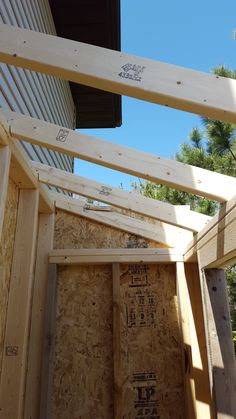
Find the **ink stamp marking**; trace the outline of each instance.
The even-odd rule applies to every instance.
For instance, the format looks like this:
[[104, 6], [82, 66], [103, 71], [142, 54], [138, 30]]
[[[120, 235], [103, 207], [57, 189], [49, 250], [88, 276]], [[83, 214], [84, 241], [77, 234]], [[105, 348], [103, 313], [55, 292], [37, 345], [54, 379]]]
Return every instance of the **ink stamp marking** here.
[[101, 186], [101, 191], [100, 189], [99, 194], [103, 195], [108, 196], [112, 190], [112, 188], [105, 186]]
[[149, 327], [156, 324], [157, 314], [157, 299], [155, 293], [150, 293], [147, 289], [145, 290], [138, 290], [134, 292], [129, 293], [128, 298], [128, 304], [126, 305], [127, 325], [129, 327]]
[[18, 355], [18, 351], [19, 347], [17, 346], [6, 346], [6, 352], [5, 350], [6, 356], [16, 356]]
[[144, 72], [145, 66], [143, 66], [135, 64], [128, 63], [122, 66], [122, 70], [118, 75], [123, 78], [125, 78], [133, 80], [140, 82], [142, 79], [142, 73]]
[[61, 129], [60, 129], [56, 137], [56, 140], [61, 142], [65, 142], [69, 134], [69, 130]]
[[157, 399], [156, 376], [155, 372], [139, 372], [133, 374], [133, 388], [135, 392], [135, 399], [134, 403], [135, 413], [135, 419], [143, 418], [148, 419], [160, 419], [158, 412], [159, 402]]
[[129, 273], [131, 276], [131, 281], [129, 287], [143, 287], [148, 286], [148, 267], [145, 265], [130, 265], [129, 268]]

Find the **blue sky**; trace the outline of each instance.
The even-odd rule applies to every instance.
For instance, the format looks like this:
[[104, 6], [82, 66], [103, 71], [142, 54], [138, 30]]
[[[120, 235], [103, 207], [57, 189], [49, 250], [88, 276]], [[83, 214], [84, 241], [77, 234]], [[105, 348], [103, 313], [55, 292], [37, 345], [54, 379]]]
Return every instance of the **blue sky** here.
[[[227, 0], [220, 2], [209, 0], [188, 1], [184, 0], [161, 1], [155, 0], [121, 0], [121, 21], [122, 51], [132, 54], [198, 70], [208, 72], [216, 65], [223, 64], [232, 69], [236, 69], [236, 42], [233, 38], [233, 31], [236, 27], [236, 9], [234, 0]], [[200, 121], [198, 116], [130, 98], [122, 97], [122, 127], [114, 129], [82, 130], [80, 131], [112, 142], [163, 156], [172, 159], [180, 144], [188, 140], [189, 133], [194, 126], [200, 126]], [[75, 173], [115, 186], [122, 184], [125, 189], [129, 189], [134, 177], [85, 162], [77, 159], [75, 166]]]

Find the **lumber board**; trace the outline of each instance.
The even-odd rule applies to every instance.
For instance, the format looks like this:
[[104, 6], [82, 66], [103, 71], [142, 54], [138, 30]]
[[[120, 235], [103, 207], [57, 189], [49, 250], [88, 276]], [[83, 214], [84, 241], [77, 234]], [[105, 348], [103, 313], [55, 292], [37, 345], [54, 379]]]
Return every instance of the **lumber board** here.
[[120, 267], [119, 263], [113, 263], [112, 268], [113, 290], [113, 355], [114, 377], [114, 419], [122, 419], [123, 401], [123, 391], [121, 369], [122, 366], [121, 361], [121, 305], [120, 282]]
[[[236, 368], [232, 337], [230, 315], [229, 310], [225, 272], [221, 269], [203, 269], [200, 271], [204, 306], [205, 325], [207, 337], [209, 366], [210, 378], [214, 400], [216, 418], [221, 419], [236, 418]], [[201, 268], [201, 257], [199, 257], [199, 265]]]
[[30, 323], [31, 304], [33, 280], [33, 272], [34, 266], [38, 216], [38, 205], [39, 195], [37, 190], [21, 190], [20, 192], [15, 239], [14, 249], [8, 305], [4, 347], [4, 353], [2, 365], [2, 371], [0, 387], [0, 418], [3, 419], [9, 418], [22, 419], [23, 415], [25, 387], [27, 366], [28, 338]]
[[8, 184], [10, 167], [11, 157], [11, 152], [8, 146], [2, 146], [4, 147], [0, 147], [0, 242], [2, 233], [4, 218], [5, 208], [7, 196]]
[[101, 212], [88, 210], [85, 204], [76, 199], [64, 196], [60, 194], [51, 192], [50, 195], [55, 201], [55, 206], [65, 211], [82, 216], [97, 222], [125, 231], [127, 231], [136, 235], [150, 239], [160, 243], [162, 243], [168, 247], [176, 247], [177, 242], [180, 253], [182, 248], [186, 246], [191, 239], [192, 233], [186, 230], [170, 225], [158, 221], [151, 223], [118, 213], [114, 211], [110, 212]]
[[51, 419], [52, 388], [53, 382], [53, 363], [55, 343], [56, 325], [56, 318], [57, 296], [57, 270], [56, 265], [49, 265], [48, 272], [48, 279], [46, 301], [46, 308], [44, 326], [44, 341], [42, 357], [41, 383], [40, 396], [40, 406], [37, 418], [42, 419]]
[[59, 169], [40, 163], [31, 161], [31, 163], [37, 174], [40, 182], [64, 189], [76, 194], [89, 198], [121, 208], [130, 210], [139, 214], [144, 215], [193, 231], [199, 231], [207, 224], [211, 217], [192, 211], [186, 209], [185, 206], [176, 206], [160, 201], [145, 197], [139, 193], [125, 191], [125, 190], [91, 180], [84, 177], [69, 173]]
[[154, 182], [163, 184], [192, 193], [223, 202], [227, 201], [233, 196], [236, 185], [236, 179], [232, 177], [171, 160], [116, 144], [70, 130], [60, 126], [26, 116], [20, 115], [16, 113], [7, 111], [3, 113], [8, 119], [12, 137], [16, 139], [22, 139], [29, 142], [91, 162], [139, 177]]
[[224, 219], [227, 215], [233, 211], [236, 206], [236, 196], [234, 195], [229, 201], [224, 204], [216, 214], [200, 232], [196, 234], [188, 245], [184, 252], [185, 256], [185, 261], [188, 262], [196, 258], [196, 253], [201, 243], [205, 243], [211, 239], [216, 233], [216, 229], [220, 224], [224, 226]]
[[7, 64], [11, 64], [58, 77], [63, 79], [119, 94], [128, 96], [212, 118], [234, 123], [236, 122], [235, 106], [236, 84], [235, 80], [224, 78], [217, 75], [209, 74], [178, 66], [139, 57], [86, 44], [24, 29], [1, 24], [0, 29], [0, 60]]
[[174, 263], [178, 261], [183, 261], [183, 255], [177, 252], [179, 251], [174, 249], [153, 248], [155, 249], [149, 248], [123, 249], [124, 248], [116, 249], [104, 248], [102, 249], [58, 249], [52, 250], [49, 254], [49, 262], [61, 265], [93, 264], [100, 264], [120, 262], [127, 263]]
[[30, 331], [29, 341], [28, 364], [26, 382], [25, 409], [24, 409], [25, 419], [31, 418], [33, 419], [37, 419], [39, 410], [40, 400], [41, 370], [42, 364], [42, 357], [43, 341], [44, 337], [46, 302], [48, 282], [48, 276], [49, 262], [48, 255], [53, 246], [54, 224], [54, 214], [40, 214], [39, 219], [36, 259], [32, 306], [31, 324]]
[[191, 260], [191, 259], [195, 253], [195, 258], [198, 251], [201, 255], [201, 266], [205, 268], [213, 268], [222, 267], [233, 262], [236, 258], [235, 242], [236, 236], [236, 207], [232, 207], [232, 209], [226, 212], [226, 215], [220, 219], [220, 214], [217, 216], [220, 220], [203, 236], [199, 235], [198, 239], [194, 245], [185, 253], [184, 257], [185, 261]]
[[182, 262], [176, 262], [177, 272], [177, 283], [180, 318], [180, 323], [182, 331], [183, 344], [185, 355], [185, 364], [184, 373], [185, 379], [186, 417], [196, 419], [213, 419], [213, 404], [210, 387], [208, 368], [208, 361], [206, 347], [206, 341], [203, 318], [203, 312], [199, 274], [197, 264], [185, 264]]
[[41, 185], [31, 167], [29, 158], [18, 141], [13, 141], [10, 132], [9, 125], [4, 115], [2, 110], [0, 110], [0, 132], [1, 144], [9, 147], [11, 151], [11, 155], [10, 176], [13, 181], [22, 189], [38, 189], [40, 194], [39, 199], [39, 212], [46, 213], [50, 213], [54, 212], [54, 208], [53, 204], [50, 199], [46, 189], [43, 184]]

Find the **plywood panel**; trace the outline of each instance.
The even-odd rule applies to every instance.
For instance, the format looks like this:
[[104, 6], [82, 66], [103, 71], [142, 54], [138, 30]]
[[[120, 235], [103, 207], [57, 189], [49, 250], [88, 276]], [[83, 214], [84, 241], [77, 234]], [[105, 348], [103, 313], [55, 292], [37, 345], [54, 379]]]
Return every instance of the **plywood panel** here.
[[135, 418], [156, 419], [162, 418], [169, 419], [184, 419], [184, 400], [182, 366], [182, 356], [178, 321], [175, 276], [175, 267], [168, 265], [121, 265], [121, 371], [123, 387], [123, 395], [122, 418], [131, 419]]
[[[137, 418], [154, 419], [162, 418], [169, 419], [184, 419], [184, 395], [182, 365], [182, 355], [178, 320], [175, 278], [175, 267], [168, 265], [141, 265], [120, 265], [120, 308], [121, 312], [120, 333], [121, 338], [120, 371], [120, 381], [122, 385], [122, 418], [129, 419]], [[63, 419], [67, 417], [71, 419], [91, 419], [95, 417], [99, 419], [110, 419], [114, 417], [114, 396], [113, 387], [114, 383], [112, 305], [112, 267], [107, 265], [93, 266], [69, 266], [59, 267], [58, 278], [58, 300], [52, 407], [52, 419]]]
[[9, 179], [6, 205], [5, 209], [3, 229], [2, 234], [2, 238], [0, 242], [0, 371], [1, 371], [3, 351], [3, 347], [5, 328], [7, 307], [8, 301], [10, 281], [11, 270], [11, 266], [13, 254], [14, 239], [15, 235], [16, 221], [18, 202], [18, 187]]
[[91, 221], [87, 220], [83, 217], [75, 216], [71, 214], [57, 210], [54, 243], [54, 248], [57, 249], [96, 248], [132, 248], [163, 247], [163, 245], [153, 241], [145, 239], [133, 234], [123, 232], [113, 228]]
[[58, 271], [58, 297], [55, 355], [52, 409], [52, 419], [63, 419], [67, 418], [74, 419], [88, 419], [92, 418], [109, 419], [113, 418], [113, 377], [112, 324], [112, 277], [111, 266], [98, 265], [100, 266], [66, 267], [60, 267]]

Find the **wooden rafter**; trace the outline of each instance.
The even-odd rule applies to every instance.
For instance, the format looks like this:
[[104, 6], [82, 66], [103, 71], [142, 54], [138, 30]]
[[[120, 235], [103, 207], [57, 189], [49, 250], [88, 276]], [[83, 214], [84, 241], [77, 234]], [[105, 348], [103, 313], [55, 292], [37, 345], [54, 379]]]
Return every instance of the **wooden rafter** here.
[[12, 137], [16, 139], [23, 139], [29, 142], [57, 151], [71, 155], [75, 157], [107, 167], [137, 176], [151, 181], [163, 184], [195, 194], [224, 202], [232, 197], [236, 188], [236, 179], [232, 177], [224, 175], [218, 173], [170, 160], [115, 144], [73, 131], [63, 127], [11, 112], [5, 112], [5, 116], [8, 117]]
[[138, 193], [128, 192], [122, 189], [113, 187], [109, 185], [99, 183], [80, 176], [75, 175], [37, 162], [31, 162], [38, 175], [39, 181], [59, 188], [67, 190], [73, 193], [121, 208], [130, 210], [137, 213], [144, 215], [184, 228], [194, 231], [200, 231], [207, 223], [212, 218], [202, 214], [192, 211], [180, 206], [176, 206], [156, 200], [145, 197]]
[[235, 107], [236, 89], [236, 81], [217, 76], [130, 55], [53, 36], [28, 30], [1, 24], [0, 49], [0, 61], [51, 75], [78, 83], [156, 103], [213, 118], [235, 123], [236, 119]]
[[[64, 196], [61, 194], [51, 192], [50, 195], [55, 201], [56, 207], [65, 211], [73, 213], [92, 220], [112, 227], [118, 229], [161, 243], [168, 247], [176, 247], [177, 242], [181, 250], [191, 239], [192, 233], [186, 230], [170, 225], [158, 221], [150, 223], [113, 211], [109, 212], [100, 211], [94, 211], [87, 209], [86, 203], [84, 203], [76, 199]], [[180, 249], [179, 253], [181, 253]]]

